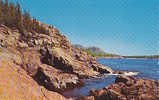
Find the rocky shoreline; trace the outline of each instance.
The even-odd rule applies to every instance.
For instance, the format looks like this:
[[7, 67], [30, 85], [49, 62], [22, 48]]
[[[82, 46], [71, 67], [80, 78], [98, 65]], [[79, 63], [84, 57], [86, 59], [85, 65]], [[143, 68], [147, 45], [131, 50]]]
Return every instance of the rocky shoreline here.
[[[17, 73], [17, 77], [14, 79], [18, 81], [12, 83], [17, 89], [19, 86], [17, 83], [18, 82], [21, 87], [25, 87], [25, 91], [23, 89], [14, 93], [19, 96], [15, 97], [18, 99], [22, 99], [20, 95], [24, 96], [28, 93], [30, 94], [28, 89], [26, 89], [30, 87], [21, 86], [21, 85], [26, 84], [22, 82], [24, 76], [19, 74], [19, 70], [25, 72], [25, 76], [30, 77], [25, 80], [31, 82], [36, 83], [36, 88], [43, 87], [47, 92], [49, 91], [53, 91], [48, 93], [52, 94], [52, 92], [58, 92], [64, 91], [64, 90], [72, 88], [79, 87], [83, 85], [83, 82], [80, 80], [86, 78], [96, 77], [101, 74], [106, 73], [112, 73], [113, 71], [109, 68], [102, 65], [97, 62], [96, 58], [89, 55], [85, 52], [72, 48], [71, 44], [64, 35], [61, 35], [57, 29], [49, 26], [45, 24], [40, 24], [44, 27], [49, 30], [49, 34], [33, 33], [28, 32], [24, 34], [20, 33], [19, 30], [15, 29], [11, 29], [3, 25], [0, 26], [0, 59], [1, 65], [0, 63], [1, 68], [6, 68], [5, 71], [0, 74], [2, 81], [0, 84], [0, 91], [5, 96], [0, 97], [1, 98], [6, 97], [11, 95], [9, 91], [7, 89], [4, 93], [4, 89], [7, 87], [2, 85], [3, 81], [6, 78], [9, 80], [13, 80], [12, 77], [8, 77], [10, 78], [4, 77], [5, 72], [9, 72], [9, 68], [13, 68], [14, 69], [11, 73]], [[32, 91], [36, 93], [29, 96], [32, 96], [38, 98], [39, 93], [37, 94], [34, 90]], [[23, 98], [23, 100], [28, 100], [25, 98]], [[10, 94], [5, 94], [5, 92], [9, 93]], [[10, 64], [7, 67], [6, 64]], [[22, 77], [22, 79], [18, 79]], [[10, 84], [6, 84], [9, 85], [10, 87]]]
[[93, 89], [90, 91], [90, 95], [88, 96], [80, 97], [76, 99], [78, 100], [159, 100], [159, 82], [153, 80], [145, 79], [138, 79], [131, 76], [125, 76], [121, 75], [116, 78], [115, 83], [107, 86], [102, 89], [97, 90]]
[[[85, 52], [74, 48], [73, 49], [71, 44], [65, 36], [60, 34], [58, 30], [45, 24], [41, 24], [49, 31], [49, 34], [32, 33], [28, 33], [22, 34], [16, 29], [11, 29], [3, 25], [0, 26], [0, 76], [1, 80], [0, 85], [0, 99], [8, 100], [10, 98], [15, 98], [21, 100], [28, 100], [29, 98], [32, 100], [46, 100], [44, 99], [53, 100], [64, 100], [69, 99], [59, 94], [63, 91], [83, 86], [85, 84], [80, 80], [87, 78], [94, 78], [104, 74], [118, 74], [122, 75], [125, 72], [118, 71], [114, 71], [108, 67], [102, 65], [97, 62], [96, 58], [89, 55]], [[159, 99], [159, 93], [154, 90], [159, 87], [159, 83], [153, 80], [143, 79], [138, 79], [131, 77], [120, 76], [116, 78], [115, 84], [110, 85], [103, 88], [104, 89], [96, 90], [92, 89], [89, 96], [77, 98], [79, 100], [155, 100]]]

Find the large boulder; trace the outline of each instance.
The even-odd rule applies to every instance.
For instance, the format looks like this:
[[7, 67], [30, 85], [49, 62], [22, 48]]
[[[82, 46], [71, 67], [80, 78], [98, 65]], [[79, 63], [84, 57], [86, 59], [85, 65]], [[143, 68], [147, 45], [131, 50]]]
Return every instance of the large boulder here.
[[70, 74], [66, 73], [61, 70], [55, 68], [51, 66], [45, 64], [41, 64], [38, 70], [38, 72], [32, 77], [40, 84], [38, 85], [46, 86], [44, 87], [52, 91], [56, 91], [61, 92], [67, 89], [71, 89], [75, 87], [79, 87], [83, 85], [83, 82], [79, 80], [80, 79], [76, 76], [78, 75]]

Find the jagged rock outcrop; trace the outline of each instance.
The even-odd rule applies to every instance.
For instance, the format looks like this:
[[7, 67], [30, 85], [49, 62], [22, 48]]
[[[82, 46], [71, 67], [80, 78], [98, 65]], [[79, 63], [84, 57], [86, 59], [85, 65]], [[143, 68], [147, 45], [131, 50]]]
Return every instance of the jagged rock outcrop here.
[[90, 96], [87, 96], [83, 97], [77, 99], [79, 100], [159, 100], [159, 82], [153, 80], [145, 79], [138, 79], [131, 76], [120, 76], [116, 78], [115, 83], [105, 87], [102, 89], [97, 90], [93, 89], [90, 92]]
[[[34, 49], [40, 52], [42, 64], [43, 63], [56, 67], [58, 69], [64, 70], [67, 72], [71, 73], [75, 73], [81, 77], [83, 76], [86, 77], [90, 77], [95, 76], [101, 73], [106, 72], [108, 73], [113, 71], [111, 69], [103, 67], [97, 63], [96, 58], [93, 57], [87, 54], [86, 52], [78, 50], [79, 49], [72, 48], [72, 46], [65, 36], [60, 34], [58, 30], [54, 28], [49, 28], [47, 25], [46, 29], [48, 29], [50, 33], [48, 35], [44, 34], [36, 33], [30, 33], [30, 32], [24, 35], [18, 32], [18, 30], [12, 30], [3, 25], [1, 25], [0, 28], [1, 35], [0, 40], [1, 41], [0, 46], [5, 47], [25, 48]], [[89, 73], [88, 71], [89, 69]]]
[[0, 51], [0, 99], [3, 100], [66, 100], [68, 99], [59, 94], [58, 93], [46, 90], [43, 86], [39, 86], [35, 80], [30, 76], [28, 74], [24, 69], [20, 66], [22, 63], [20, 56], [16, 55], [19, 54], [15, 51], [9, 51], [5, 49], [0, 49], [1, 53]]
[[[21, 70], [23, 70], [25, 76], [29, 77], [28, 82], [28, 84], [33, 81], [36, 84], [35, 87], [36, 88], [44, 87], [42, 89], [47, 92], [46, 97], [53, 94], [51, 93], [53, 92], [48, 92], [48, 90], [53, 91], [58, 91], [58, 92], [62, 91], [66, 89], [82, 86], [83, 84], [81, 80], [79, 79], [84, 78], [95, 77], [100, 74], [106, 73], [110, 73], [114, 72], [109, 68], [105, 67], [97, 63], [96, 58], [92, 57], [85, 52], [74, 48], [73, 49], [71, 44], [64, 35], [61, 35], [58, 30], [45, 24], [41, 23], [41, 25], [47, 29], [48, 29], [49, 33], [50, 34], [35, 33], [37, 32], [31, 33], [29, 32], [21, 33], [16, 29], [11, 29], [3, 25], [0, 25], [0, 61], [1, 63], [3, 59], [6, 62], [11, 63], [9, 67], [9, 68], [12, 67], [16, 69], [15, 65], [19, 67], [16, 67]], [[18, 73], [18, 70], [16, 72], [18, 77], [23, 77], [23, 74]], [[19, 84], [23, 84], [23, 81], [19, 81], [18, 85]], [[0, 70], [4, 67], [3, 63], [0, 68]], [[29, 86], [31, 85], [26, 85], [25, 88], [29, 88]], [[35, 95], [39, 95], [41, 94], [36, 94], [37, 89], [36, 91], [35, 89]], [[5, 73], [0, 73], [1, 77]], [[12, 84], [8, 84], [8, 88], [10, 89], [10, 85]], [[29, 92], [30, 94], [30, 90], [25, 90]], [[23, 91], [25, 95], [25, 91], [21, 90]], [[0, 84], [4, 84], [5, 83], [0, 83]], [[5, 70], [8, 71], [10, 70]]]

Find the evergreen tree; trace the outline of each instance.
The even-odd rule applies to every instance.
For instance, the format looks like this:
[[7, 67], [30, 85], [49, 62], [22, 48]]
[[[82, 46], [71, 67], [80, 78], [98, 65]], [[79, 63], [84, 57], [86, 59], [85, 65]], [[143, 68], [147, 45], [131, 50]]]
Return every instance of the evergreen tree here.
[[3, 6], [2, 5], [2, 9], [3, 15], [2, 14], [4, 22], [2, 23], [8, 26], [9, 20], [8, 22], [9, 17], [9, 13], [8, 0], [6, 0]]
[[30, 15], [25, 9], [23, 17], [23, 23], [24, 27], [27, 31], [31, 31], [30, 22]]
[[10, 3], [9, 6], [8, 13], [9, 11], [8, 18], [8, 23], [7, 21], [8, 25], [6, 26], [11, 27], [16, 27], [16, 10], [13, 3]]
[[0, 0], [0, 24], [2, 24], [3, 17], [2, 14], [3, 14], [1, 9], [2, 9], [3, 4], [2, 0]]
[[24, 28], [22, 22], [22, 15], [20, 5], [17, 1], [15, 8], [16, 10], [16, 17], [17, 27], [20, 31], [21, 27], [23, 29]]
[[9, 3], [8, 0], [5, 0], [3, 3], [3, 0], [0, 0], [0, 24], [3, 24], [11, 28], [16, 28], [20, 30], [20, 32], [24, 33], [24, 32], [28, 33], [26, 32], [32, 32], [32, 33], [36, 32], [42, 34], [48, 34], [48, 30], [47, 30], [41, 25], [39, 23], [35, 18], [33, 19], [31, 19], [29, 12], [25, 11], [23, 12], [25, 13], [22, 13], [21, 8], [19, 3], [17, 2], [15, 6], [14, 3], [10, 2], [12, 3]]

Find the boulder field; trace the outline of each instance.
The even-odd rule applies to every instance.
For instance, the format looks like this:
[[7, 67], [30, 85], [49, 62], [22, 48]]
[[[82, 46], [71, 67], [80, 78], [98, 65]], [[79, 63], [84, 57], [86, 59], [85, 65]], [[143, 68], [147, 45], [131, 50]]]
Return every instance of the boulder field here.
[[145, 79], [138, 79], [131, 76], [118, 76], [115, 81], [115, 83], [107, 86], [102, 89], [97, 90], [93, 89], [90, 92], [90, 94], [91, 95], [78, 98], [78, 100], [159, 100], [159, 82], [153, 80]]
[[85, 78], [89, 78], [96, 77], [101, 74], [106, 73], [113, 73], [113, 71], [108, 67], [102, 65], [97, 62], [96, 58], [89, 55], [85, 52], [78, 49], [72, 48], [71, 44], [65, 36], [60, 34], [60, 32], [55, 28], [41, 23], [42, 26], [46, 28], [49, 32], [49, 34], [25, 32], [21, 33], [16, 29], [11, 29], [3, 25], [0, 25], [0, 76], [1, 80], [0, 85], [0, 99], [3, 100], [11, 100], [9, 99], [16, 100], [63, 100], [68, 99], [59, 94], [60, 92], [70, 88], [79, 87], [83, 85], [81, 79]]

